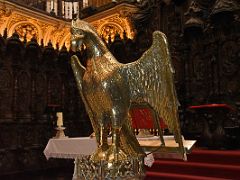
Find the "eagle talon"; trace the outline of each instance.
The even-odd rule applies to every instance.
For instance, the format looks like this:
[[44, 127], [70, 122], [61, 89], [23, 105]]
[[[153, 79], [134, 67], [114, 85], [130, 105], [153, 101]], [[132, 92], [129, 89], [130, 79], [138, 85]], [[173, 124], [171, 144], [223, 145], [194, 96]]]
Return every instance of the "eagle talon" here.
[[98, 147], [98, 148], [91, 156], [91, 160], [95, 162], [107, 160], [107, 155], [108, 147], [103, 147], [102, 146]]
[[112, 145], [107, 151], [108, 162], [120, 161], [125, 160], [126, 160], [128, 156], [127, 155], [124, 151], [119, 148], [115, 147], [117, 146]]

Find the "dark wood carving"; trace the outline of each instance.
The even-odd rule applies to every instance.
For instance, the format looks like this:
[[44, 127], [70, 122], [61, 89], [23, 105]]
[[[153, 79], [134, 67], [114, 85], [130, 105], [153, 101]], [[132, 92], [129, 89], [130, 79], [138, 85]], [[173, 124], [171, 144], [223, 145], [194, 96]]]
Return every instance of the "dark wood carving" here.
[[16, 116], [17, 120], [28, 121], [31, 119], [30, 112], [31, 91], [31, 78], [29, 73], [28, 72], [20, 71], [16, 78], [15, 83], [16, 81], [16, 87], [15, 91], [16, 95], [16, 106], [15, 104], [16, 112]]
[[66, 134], [69, 136], [85, 136], [91, 133], [84, 129], [87, 127], [80, 124], [85, 124], [89, 121], [82, 103], [78, 103], [80, 100], [77, 91], [71, 68], [68, 63], [70, 54], [64, 47], [60, 51], [53, 49], [51, 43], [46, 47], [41, 47], [34, 38], [30, 42], [23, 44], [19, 39], [19, 37], [15, 32], [10, 38], [0, 36], [0, 129], [0, 175], [30, 170], [39, 170], [46, 167], [50, 168], [54, 167], [63, 166], [63, 162], [59, 164], [53, 160], [48, 163], [43, 154], [43, 151], [49, 139], [55, 135], [55, 122], [50, 117], [48, 105], [52, 104], [61, 107], [57, 110], [63, 111], [64, 119], [64, 124], [66, 128]]
[[[168, 36], [173, 63], [176, 71], [175, 77], [179, 100], [181, 104], [180, 108], [181, 112], [182, 129], [185, 134], [191, 138], [199, 139], [199, 135], [204, 131], [206, 131], [203, 119], [207, 117], [212, 122], [211, 126], [217, 127], [218, 121], [223, 121], [223, 129], [229, 129], [224, 132], [229, 133], [232, 127], [232, 132], [237, 132], [233, 129], [239, 130], [239, 113], [234, 112], [226, 113], [220, 116], [220, 113], [214, 114], [215, 121], [211, 120], [211, 113], [203, 116], [197, 112], [189, 112], [188, 107], [192, 105], [198, 105], [216, 103], [225, 103], [235, 108], [239, 106], [239, 71], [239, 50], [240, 24], [239, 18], [240, 2], [233, 0], [217, 0], [213, 1], [205, 0], [188, 0], [179, 4], [174, 1], [154, 1], [155, 5], [153, 8], [140, 9], [136, 17], [131, 19], [139, 21], [139, 15], [147, 14], [146, 18], [151, 15], [155, 14], [154, 22], [151, 18], [145, 21], [149, 23], [147, 27], [139, 29], [147, 34], [151, 39], [151, 33], [155, 30], [161, 30]], [[240, 138], [238, 133], [231, 133], [224, 136], [231, 139]], [[230, 147], [236, 148], [240, 145], [236, 143]], [[216, 136], [210, 130], [209, 136]], [[225, 148], [230, 148], [227, 142]], [[203, 143], [202, 145], [208, 145]]]
[[0, 120], [1, 118], [0, 122], [5, 120], [7, 121], [11, 121], [12, 119], [12, 111], [13, 93], [13, 77], [10, 69], [6, 67], [1, 67], [0, 72]]

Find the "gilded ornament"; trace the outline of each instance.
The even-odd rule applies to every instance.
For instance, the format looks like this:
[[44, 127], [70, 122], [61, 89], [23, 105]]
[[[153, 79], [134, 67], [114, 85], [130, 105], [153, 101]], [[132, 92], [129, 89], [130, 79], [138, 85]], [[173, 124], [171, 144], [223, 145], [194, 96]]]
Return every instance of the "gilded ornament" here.
[[[72, 56], [71, 63], [79, 91], [88, 113], [96, 136], [98, 147], [95, 153], [91, 156], [90, 160], [94, 162], [105, 162], [116, 165], [116, 169], [120, 167], [118, 165], [131, 159], [139, 159], [138, 163], [142, 160], [145, 154], [133, 132], [131, 125], [131, 120], [129, 117], [129, 109], [132, 103], [137, 104], [147, 103], [163, 120], [175, 137], [176, 142], [178, 142], [182, 158], [186, 160], [186, 153], [184, 148], [179, 124], [178, 111], [178, 102], [175, 89], [173, 77], [174, 70], [171, 63], [166, 36], [162, 33], [158, 31], [153, 33], [153, 44], [137, 61], [127, 64], [122, 64], [117, 61], [107, 48], [97, 33], [93, 26], [86, 22], [81, 20], [77, 20], [72, 22], [72, 39], [71, 41], [73, 50], [80, 49], [83, 42], [88, 50], [88, 58], [86, 68], [81, 64], [77, 56]], [[112, 143], [109, 144], [107, 139], [110, 129], [112, 133]], [[161, 132], [159, 118], [155, 118], [155, 123]], [[162, 134], [160, 133], [161, 146], [165, 146]]]

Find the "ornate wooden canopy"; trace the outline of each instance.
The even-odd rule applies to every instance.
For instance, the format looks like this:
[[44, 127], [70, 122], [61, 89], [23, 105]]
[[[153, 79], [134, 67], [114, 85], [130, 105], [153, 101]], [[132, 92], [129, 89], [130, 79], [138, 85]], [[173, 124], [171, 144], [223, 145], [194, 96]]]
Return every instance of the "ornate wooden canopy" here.
[[[28, 42], [33, 36], [37, 39], [38, 43], [43, 43], [43, 45], [47, 45], [51, 40], [51, 42], [55, 48], [57, 44], [61, 48], [64, 44], [68, 49], [70, 46], [70, 29], [71, 23], [69, 20], [61, 19], [55, 16], [52, 16], [46, 12], [31, 8], [29, 8], [7, 1], [0, 1], [0, 34], [2, 34], [6, 28], [9, 38], [16, 31], [19, 35], [21, 40], [25, 38]], [[99, 34], [107, 40], [109, 35], [113, 40], [114, 35], [118, 33], [122, 36], [123, 32], [125, 32], [128, 38], [133, 38], [134, 32], [133, 28], [128, 17], [131, 13], [135, 11], [134, 6], [126, 3], [121, 3], [107, 10], [100, 12], [85, 19], [87, 21], [93, 24], [97, 30]]]

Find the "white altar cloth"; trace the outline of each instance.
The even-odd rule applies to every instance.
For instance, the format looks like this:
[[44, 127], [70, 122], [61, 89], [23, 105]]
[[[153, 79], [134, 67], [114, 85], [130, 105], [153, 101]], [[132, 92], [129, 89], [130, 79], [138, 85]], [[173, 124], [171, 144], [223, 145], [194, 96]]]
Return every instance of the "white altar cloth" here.
[[[78, 137], [76, 138], [53, 138], [49, 139], [48, 143], [44, 150], [44, 154], [47, 159], [52, 158], [58, 158], [73, 159], [82, 158], [82, 157], [91, 155], [97, 148], [96, 138], [84, 137]], [[149, 154], [144, 158], [144, 162], [147, 166], [151, 167], [154, 161], [153, 154]], [[156, 140], [160, 138], [155, 136], [154, 137], [142, 138], [138, 138], [138, 140], [143, 141]], [[111, 140], [109, 137], [109, 141], [111, 142]]]
[[[96, 138], [84, 137], [76, 137], [74, 138], [53, 138], [49, 139], [48, 143], [44, 150], [44, 154], [47, 159], [52, 158], [61, 158], [74, 159], [79, 157], [91, 155], [97, 148]], [[139, 142], [145, 142], [149, 141], [158, 140], [160, 145], [159, 137], [155, 136], [151, 137], [145, 138], [138, 138]], [[109, 138], [110, 143], [111, 142], [111, 138]], [[168, 139], [165, 136], [164, 139]]]
[[79, 157], [91, 155], [96, 149], [97, 147], [96, 141], [94, 138], [86, 137], [80, 137], [76, 138], [62, 138], [56, 139], [58, 138], [52, 138], [49, 140], [47, 145], [44, 151], [44, 154], [47, 159], [52, 158], [61, 158], [74, 159]]
[[[76, 137], [74, 138], [53, 138], [49, 139], [48, 143], [44, 150], [44, 154], [47, 159], [52, 158], [58, 158], [75, 159], [74, 164], [75, 162], [74, 172], [72, 180], [78, 180], [82, 179], [81, 176], [81, 171], [82, 173], [80, 166], [78, 165], [79, 159], [81, 159], [94, 153], [94, 152], [97, 148], [96, 138], [84, 137]], [[165, 151], [161, 153], [159, 152], [154, 152], [154, 155], [151, 153], [147, 155], [144, 159], [144, 164], [150, 167], [151, 167], [154, 162], [154, 157], [155, 156], [159, 158], [165, 157], [176, 158], [182, 158], [182, 156], [176, 155], [172, 155], [172, 153], [166, 153]], [[142, 138], [138, 138], [140, 145], [160, 147], [160, 142], [159, 137], [155, 136], [154, 137]], [[173, 147], [178, 147], [177, 142], [176, 144], [173, 136], [164, 136], [164, 139], [166, 146]], [[187, 152], [191, 151], [191, 149], [196, 141], [194, 140], [184, 140], [183, 138], [183, 142], [185, 149], [186, 147]], [[109, 137], [109, 142], [111, 142], [111, 140]]]
[[[53, 138], [49, 139], [48, 143], [44, 151], [44, 155], [45, 155], [47, 159], [51, 158], [61, 158], [74, 159], [80, 157], [91, 155], [97, 148], [96, 140], [95, 138], [85, 137], [76, 137], [74, 138]], [[142, 138], [138, 138], [138, 140], [141, 146], [152, 146], [159, 147], [160, 145], [160, 141], [158, 136], [152, 136], [154, 137]], [[164, 139], [166, 146], [171, 147], [178, 147], [178, 145], [175, 141], [173, 136], [164, 136]], [[188, 152], [190, 152], [192, 148], [196, 141], [194, 140], [184, 140], [183, 138], [183, 144], [187, 151]], [[158, 155], [158, 152], [153, 153]], [[109, 142], [111, 142], [111, 140], [109, 137]], [[164, 154], [168, 154], [165, 151]]]

